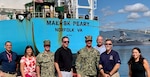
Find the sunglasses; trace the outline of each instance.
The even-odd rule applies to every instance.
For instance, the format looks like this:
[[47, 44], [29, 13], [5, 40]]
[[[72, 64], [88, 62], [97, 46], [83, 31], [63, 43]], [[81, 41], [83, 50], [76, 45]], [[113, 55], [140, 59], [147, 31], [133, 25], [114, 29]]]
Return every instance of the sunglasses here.
[[111, 44], [104, 44], [107, 45], [113, 45]]
[[48, 47], [46, 46], [50, 47], [50, 45], [44, 45], [44, 47]]
[[88, 41], [92, 42], [92, 40], [88, 40], [85, 42], [90, 42]]
[[69, 43], [69, 41], [63, 41], [63, 43]]

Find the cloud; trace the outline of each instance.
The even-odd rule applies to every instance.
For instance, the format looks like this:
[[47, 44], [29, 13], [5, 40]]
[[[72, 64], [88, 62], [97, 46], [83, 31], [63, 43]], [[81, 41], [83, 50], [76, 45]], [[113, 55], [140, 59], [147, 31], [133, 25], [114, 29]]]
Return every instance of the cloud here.
[[135, 22], [137, 20], [133, 19], [128, 19], [127, 22]]
[[145, 21], [141, 21], [134, 19], [127, 19], [129, 20], [125, 21], [125, 24], [133, 23], [134, 24], [145, 24]]
[[105, 7], [107, 8], [102, 8], [101, 10], [101, 14], [102, 12], [104, 16], [109, 16], [114, 14], [114, 12], [110, 10], [110, 7]]
[[100, 25], [100, 29], [104, 29], [109, 30], [107, 29], [111, 30], [114, 30], [116, 25], [117, 25], [117, 23], [112, 21], [111, 21], [107, 23], [104, 23], [101, 27]]
[[127, 12], [123, 9], [121, 9], [117, 11], [119, 12], [117, 13], [125, 13]]
[[143, 4], [141, 3], [135, 3], [137, 4], [129, 5], [126, 6], [122, 9], [118, 10], [118, 13], [133, 12], [145, 12], [149, 10], [149, 8]]
[[146, 11], [148, 12], [144, 12], [143, 16], [150, 17], [150, 11]]
[[24, 4], [32, 1], [33, 0], [0, 0], [0, 7], [5, 8], [11, 8], [20, 9], [24, 9], [24, 7], [25, 9]]
[[148, 11], [150, 9], [143, 4], [141, 3], [137, 3], [133, 5], [127, 5], [125, 8], [126, 11], [133, 12], [141, 12]]
[[[142, 18], [144, 17], [142, 16], [149, 17], [150, 17], [150, 12], [149, 8], [145, 5], [141, 3], [137, 3], [130, 5], [126, 5], [125, 7], [118, 10], [118, 13], [124, 13], [129, 14], [127, 17], [127, 21], [130, 22], [135, 22], [137, 19]], [[143, 15], [140, 14], [144, 13], [143, 14]]]
[[131, 14], [127, 16], [127, 18], [132, 20], [133, 19], [137, 19], [141, 17], [138, 13], [131, 13]]

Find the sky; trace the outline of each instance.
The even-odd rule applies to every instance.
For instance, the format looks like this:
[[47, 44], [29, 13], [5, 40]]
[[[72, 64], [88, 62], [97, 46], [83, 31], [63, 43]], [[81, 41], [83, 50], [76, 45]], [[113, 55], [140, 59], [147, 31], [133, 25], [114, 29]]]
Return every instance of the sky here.
[[[97, 15], [99, 17], [100, 27], [101, 30], [110, 30], [121, 29], [138, 30], [150, 30], [150, 0], [97, 0], [97, 9], [95, 11], [95, 15]], [[0, 0], [0, 7], [16, 8], [20, 9], [24, 8], [24, 4], [33, 0]], [[88, 5], [88, 0], [79, 0], [79, 5]], [[82, 9], [81, 8], [81, 13], [87, 12]]]
[[150, 3], [149, 5], [150, 1], [150, 0], [98, 0], [98, 7], [96, 11], [95, 10], [95, 14], [99, 16], [100, 24], [100, 29], [103, 30], [108, 30], [121, 29], [138, 30], [148, 30], [146, 29], [150, 30]]

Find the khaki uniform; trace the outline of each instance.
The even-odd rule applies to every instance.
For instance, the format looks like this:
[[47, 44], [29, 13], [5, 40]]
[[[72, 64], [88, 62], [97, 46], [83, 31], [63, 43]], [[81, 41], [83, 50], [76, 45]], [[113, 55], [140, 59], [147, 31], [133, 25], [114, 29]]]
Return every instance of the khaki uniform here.
[[92, 48], [89, 50], [86, 48], [84, 48], [80, 50], [77, 55], [76, 63], [76, 67], [77, 73], [81, 75], [81, 77], [96, 77], [97, 73], [97, 67], [98, 69], [100, 55], [98, 51], [96, 49]]
[[117, 72], [110, 77], [120, 77], [119, 72]]
[[18, 75], [16, 74], [12, 74], [4, 73], [4, 77], [16, 77]]
[[0, 70], [0, 77], [16, 77], [17, 75], [17, 73], [13, 74], [11, 74], [3, 72]]
[[40, 66], [40, 70], [41, 74], [40, 72], [41, 77], [55, 77], [55, 73], [54, 62], [54, 54], [50, 52], [48, 53], [42, 53], [38, 54], [37, 58], [36, 59], [37, 62], [36, 65]]

